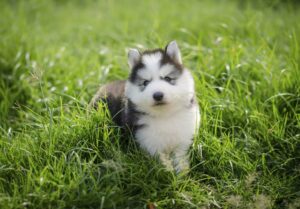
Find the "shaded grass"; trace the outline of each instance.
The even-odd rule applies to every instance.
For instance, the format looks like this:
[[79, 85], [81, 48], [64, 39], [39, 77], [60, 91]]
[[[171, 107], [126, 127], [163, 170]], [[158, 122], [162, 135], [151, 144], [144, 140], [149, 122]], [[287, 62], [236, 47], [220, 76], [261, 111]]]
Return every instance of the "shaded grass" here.
[[[145, 208], [152, 202], [159, 208], [299, 208], [300, 169], [299, 78], [299, 5], [292, 1], [245, 1], [192, 1], [188, 2], [178, 1], [123, 1], [84, 1], [1, 1], [0, 51], [0, 208]], [[132, 139], [122, 140], [120, 131], [111, 121], [105, 108], [88, 114], [85, 107], [99, 85], [111, 80], [125, 78], [128, 73], [125, 49], [129, 47], [150, 48], [163, 47], [169, 40], [177, 39], [181, 48], [184, 61], [194, 75], [201, 112], [201, 128], [191, 148], [191, 170], [189, 174], [176, 175], [166, 171], [157, 159], [152, 158], [138, 148]]]

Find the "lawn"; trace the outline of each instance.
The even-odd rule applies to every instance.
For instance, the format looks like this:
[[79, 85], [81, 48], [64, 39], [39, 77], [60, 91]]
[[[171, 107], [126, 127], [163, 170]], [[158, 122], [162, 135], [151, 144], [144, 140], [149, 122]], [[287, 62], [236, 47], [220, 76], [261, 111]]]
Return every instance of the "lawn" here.
[[[135, 0], [77, 1], [2, 0], [0, 4], [0, 208], [204, 208], [300, 208], [300, 4], [296, 1], [247, 1], [227, 0], [182, 1], [178, 0], [142, 1]], [[181, 49], [185, 66], [192, 71], [196, 84], [197, 97], [201, 110], [201, 127], [190, 151], [191, 168], [188, 174], [176, 174], [166, 170], [159, 160], [151, 157], [139, 148], [132, 138], [120, 139], [120, 129], [115, 126], [105, 108], [88, 113], [85, 108], [100, 84], [116, 79], [125, 79], [128, 73], [126, 49], [135, 47], [141, 49], [164, 47], [170, 40], [176, 40]]]

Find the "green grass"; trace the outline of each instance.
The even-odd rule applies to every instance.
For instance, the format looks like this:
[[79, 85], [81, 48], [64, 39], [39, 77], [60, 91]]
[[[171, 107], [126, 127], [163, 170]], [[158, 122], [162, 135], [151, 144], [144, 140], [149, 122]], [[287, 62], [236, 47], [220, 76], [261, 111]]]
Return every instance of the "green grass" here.
[[[160, 208], [300, 208], [300, 7], [296, 1], [178, 1], [69, 1], [24, 1], [0, 1], [0, 204], [0, 208], [145, 208], [151, 203]], [[87, 115], [86, 106], [100, 84], [116, 79], [124, 79], [128, 74], [125, 49], [130, 47], [151, 48], [162, 47], [172, 39], [176, 39], [182, 51], [184, 63], [193, 73], [196, 83], [197, 95], [201, 109], [201, 127], [191, 149], [191, 169], [188, 175], [179, 175], [166, 171], [159, 161], [141, 150], [131, 139], [124, 141], [120, 139], [120, 131], [112, 122], [104, 108]]]

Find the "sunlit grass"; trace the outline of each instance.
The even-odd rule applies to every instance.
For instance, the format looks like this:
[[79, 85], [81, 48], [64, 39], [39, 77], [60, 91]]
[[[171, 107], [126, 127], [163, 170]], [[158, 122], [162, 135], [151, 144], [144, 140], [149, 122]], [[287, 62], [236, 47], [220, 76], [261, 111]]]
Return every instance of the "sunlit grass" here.
[[[300, 100], [299, 3], [284, 1], [166, 1], [41, 1], [32, 0], [28, 1], [0, 1], [0, 204], [0, 208], [145, 208], [152, 204], [160, 208], [300, 208], [300, 104]], [[112, 122], [106, 109], [101, 107], [99, 111], [86, 112], [86, 106], [100, 84], [116, 79], [124, 79], [128, 74], [126, 51], [128, 47], [149, 48], [163, 47], [168, 41], [176, 39], [182, 51], [184, 63], [193, 73], [196, 83], [197, 95], [201, 110], [201, 127], [191, 149], [191, 169], [189, 173], [176, 175], [165, 170], [158, 160], [139, 149], [132, 139], [121, 137], [121, 132]]]

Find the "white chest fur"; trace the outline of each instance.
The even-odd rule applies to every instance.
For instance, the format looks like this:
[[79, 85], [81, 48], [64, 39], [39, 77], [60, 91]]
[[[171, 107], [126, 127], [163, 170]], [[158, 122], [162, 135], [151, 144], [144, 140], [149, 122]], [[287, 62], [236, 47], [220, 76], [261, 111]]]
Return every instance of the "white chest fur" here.
[[196, 105], [192, 107], [187, 109], [183, 109], [171, 115], [166, 115], [154, 117], [144, 116], [138, 120], [140, 124], [145, 124], [145, 126], [137, 131], [135, 136], [141, 147], [148, 151], [152, 155], [164, 153], [178, 152], [178, 151], [186, 153], [193, 140], [194, 135], [198, 128], [200, 118], [198, 106]]

